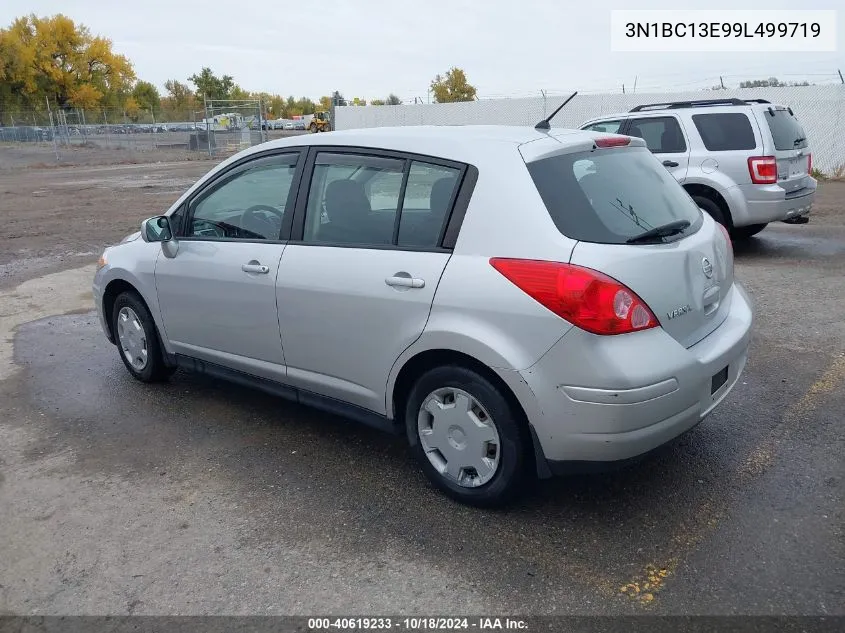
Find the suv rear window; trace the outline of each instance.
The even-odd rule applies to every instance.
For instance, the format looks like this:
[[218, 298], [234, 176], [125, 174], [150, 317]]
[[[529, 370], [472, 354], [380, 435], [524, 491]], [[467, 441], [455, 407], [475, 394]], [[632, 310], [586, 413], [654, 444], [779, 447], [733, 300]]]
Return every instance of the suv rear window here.
[[756, 148], [756, 143], [750, 121], [745, 113], [713, 113], [693, 115], [692, 119], [698, 131], [707, 150], [714, 151], [748, 150]]
[[776, 150], [780, 151], [806, 148], [807, 144], [806, 135], [803, 128], [795, 117], [785, 109], [775, 109], [772, 114], [767, 110], [764, 115], [772, 135]]
[[697, 230], [701, 221], [701, 212], [686, 192], [675, 179], [646, 148], [622, 148], [618, 149], [603, 149], [555, 156], [528, 163], [528, 170], [554, 223], [561, 233], [576, 240], [599, 243], [619, 244], [648, 230], [678, 220], [687, 220], [692, 225], [683, 233], [688, 234]]

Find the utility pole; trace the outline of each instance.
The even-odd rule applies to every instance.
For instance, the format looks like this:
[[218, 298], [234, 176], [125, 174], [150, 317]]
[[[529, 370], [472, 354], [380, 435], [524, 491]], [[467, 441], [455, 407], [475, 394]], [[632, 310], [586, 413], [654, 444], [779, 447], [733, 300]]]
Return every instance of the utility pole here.
[[726, 89], [722, 76], [719, 77], [720, 81], [720, 84], [722, 89]]
[[635, 80], [633, 86], [632, 94], [634, 94], [636, 93], [636, 89], [638, 76], [635, 75]]
[[841, 70], [838, 69], [837, 71], [839, 75], [841, 83], [845, 84], [845, 78], [843, 78], [843, 74]]

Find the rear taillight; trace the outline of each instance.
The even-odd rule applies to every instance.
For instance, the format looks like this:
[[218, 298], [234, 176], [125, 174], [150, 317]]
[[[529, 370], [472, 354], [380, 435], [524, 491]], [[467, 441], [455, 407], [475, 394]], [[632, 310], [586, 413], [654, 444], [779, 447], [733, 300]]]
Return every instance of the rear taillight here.
[[763, 157], [752, 157], [748, 158], [748, 167], [752, 182], [755, 184], [775, 184], [777, 181], [777, 162], [775, 157], [771, 156], [765, 156]]
[[808, 152], [807, 159], [807, 173], [811, 175], [812, 175], [812, 154]]
[[607, 335], [622, 334], [656, 327], [658, 322], [652, 311], [634, 292], [616, 280], [592, 269], [564, 263], [534, 260], [494, 258], [489, 261], [493, 267], [520, 289], [552, 312], [579, 327], [594, 334]]

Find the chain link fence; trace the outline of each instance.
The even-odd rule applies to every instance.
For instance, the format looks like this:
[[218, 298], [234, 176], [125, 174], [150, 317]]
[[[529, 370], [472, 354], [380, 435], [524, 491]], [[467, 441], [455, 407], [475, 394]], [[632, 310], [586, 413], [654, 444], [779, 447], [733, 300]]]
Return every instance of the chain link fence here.
[[[815, 167], [827, 175], [842, 176], [845, 169], [845, 136], [842, 132], [845, 121], [845, 84], [807, 86], [638, 94], [579, 94], [551, 121], [554, 128], [576, 128], [589, 119], [615, 113], [626, 112], [638, 104], [718, 98], [763, 99], [790, 106], [803, 125], [808, 137]], [[349, 106], [336, 108], [335, 125], [338, 130], [371, 127], [421, 125], [534, 125], [548, 115], [570, 95], [566, 94], [541, 94], [535, 97], [503, 99], [488, 99], [469, 102], [438, 104], [415, 104], [392, 106]]]
[[153, 160], [173, 160], [197, 158], [222, 158], [248, 147], [279, 137], [303, 132], [296, 130], [277, 131], [268, 125], [263, 103], [259, 100], [208, 100], [201, 109], [162, 113], [147, 109], [131, 113], [117, 109], [58, 109], [50, 106], [40, 110], [5, 110], [0, 103], [0, 146], [15, 146], [43, 155], [43, 163], [51, 159], [62, 162], [84, 153], [96, 156], [99, 150], [102, 159], [119, 161], [122, 157], [130, 161], [140, 153], [150, 154]]

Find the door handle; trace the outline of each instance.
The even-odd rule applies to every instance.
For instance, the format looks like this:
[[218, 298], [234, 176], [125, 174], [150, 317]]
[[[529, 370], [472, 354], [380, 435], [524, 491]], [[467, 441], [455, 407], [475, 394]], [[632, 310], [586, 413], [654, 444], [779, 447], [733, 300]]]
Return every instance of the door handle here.
[[665, 160], [661, 163], [666, 167], [678, 167], [679, 163], [675, 161], [669, 160]]
[[410, 277], [407, 273], [404, 276], [399, 274], [386, 278], [385, 282], [388, 286], [400, 288], [423, 288], [426, 282], [422, 279]]
[[269, 272], [269, 267], [261, 264], [254, 260], [253, 260], [248, 263], [242, 265], [241, 270], [247, 273], [266, 274]]

